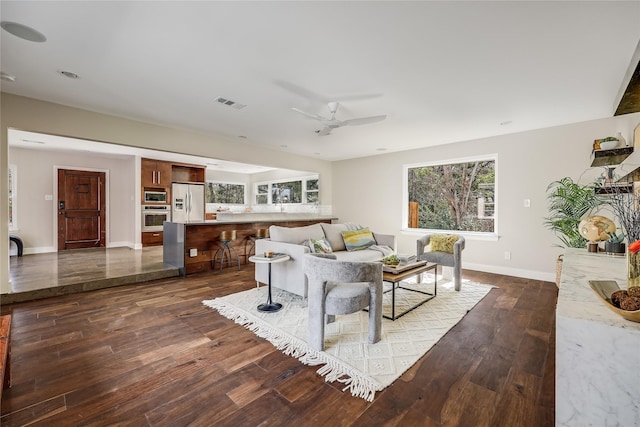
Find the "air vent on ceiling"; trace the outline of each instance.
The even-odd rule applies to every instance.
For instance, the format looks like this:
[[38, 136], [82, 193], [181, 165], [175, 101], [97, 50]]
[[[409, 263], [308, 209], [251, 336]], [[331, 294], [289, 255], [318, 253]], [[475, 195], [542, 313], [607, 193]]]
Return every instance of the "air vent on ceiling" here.
[[246, 105], [221, 97], [219, 97], [214, 100], [221, 104], [232, 107], [232, 108], [240, 110], [246, 107]]

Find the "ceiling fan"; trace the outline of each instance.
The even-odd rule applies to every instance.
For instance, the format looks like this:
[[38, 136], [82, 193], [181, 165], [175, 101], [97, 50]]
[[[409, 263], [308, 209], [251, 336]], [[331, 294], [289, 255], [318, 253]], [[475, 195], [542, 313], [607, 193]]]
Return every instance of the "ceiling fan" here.
[[316, 132], [318, 136], [322, 136], [329, 135], [333, 129], [345, 126], [363, 125], [378, 122], [385, 119], [386, 115], [371, 116], [346, 120], [339, 120], [335, 118], [335, 116], [339, 106], [339, 102], [328, 102], [328, 109], [331, 114], [330, 118], [322, 117], [322, 116], [306, 112], [297, 108], [292, 108], [293, 110], [306, 116], [307, 117], [317, 120], [323, 123], [324, 127]]

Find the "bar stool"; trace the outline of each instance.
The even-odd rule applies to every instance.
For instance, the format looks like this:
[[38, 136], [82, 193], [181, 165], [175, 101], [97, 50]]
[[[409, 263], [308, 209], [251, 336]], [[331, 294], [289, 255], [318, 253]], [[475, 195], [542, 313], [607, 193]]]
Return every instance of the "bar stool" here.
[[[255, 242], [260, 239], [269, 238], [269, 229], [267, 228], [256, 229], [255, 234], [249, 235], [245, 241], [244, 247], [245, 257], [246, 262], [248, 263], [248, 259], [251, 255], [252, 250], [255, 255]], [[247, 252], [247, 245], [251, 241], [251, 245]]]
[[231, 267], [235, 261], [238, 263], [238, 270], [240, 270], [240, 259], [234, 247], [229, 244], [237, 239], [237, 230], [226, 230], [221, 232], [220, 236], [218, 240], [222, 245], [216, 251], [212, 260], [212, 269], [216, 269], [216, 263], [220, 262], [220, 270], [221, 272], [226, 262]]

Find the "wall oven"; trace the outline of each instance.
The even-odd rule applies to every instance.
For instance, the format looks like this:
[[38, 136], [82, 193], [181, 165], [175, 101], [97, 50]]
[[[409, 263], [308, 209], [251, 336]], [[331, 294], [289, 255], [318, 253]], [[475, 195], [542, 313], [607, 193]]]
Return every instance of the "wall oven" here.
[[155, 231], [163, 231], [163, 221], [171, 221], [171, 207], [168, 205], [142, 205], [142, 232]]
[[147, 203], [167, 203], [167, 192], [165, 191], [144, 191], [144, 202]]

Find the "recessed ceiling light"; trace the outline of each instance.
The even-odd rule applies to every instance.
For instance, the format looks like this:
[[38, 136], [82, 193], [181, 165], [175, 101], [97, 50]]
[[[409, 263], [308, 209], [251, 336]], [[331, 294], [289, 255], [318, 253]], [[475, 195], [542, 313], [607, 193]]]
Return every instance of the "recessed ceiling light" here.
[[77, 79], [80, 77], [76, 74], [68, 71], [61, 70], [58, 70], [58, 73], [62, 75], [71, 79]]
[[505, 126], [510, 124], [513, 122], [509, 120], [507, 121], [500, 122], [501, 127], [502, 126]]
[[34, 42], [45, 42], [47, 39], [43, 34], [36, 30], [32, 28], [25, 25], [14, 22], [8, 21], [1, 21], [0, 25], [3, 29], [13, 35], [22, 39]]
[[247, 136], [243, 135], [239, 135], [238, 138], [243, 139], [247, 139]]
[[279, 147], [286, 148], [289, 146], [287, 145], [282, 144], [283, 145], [279, 145], [281, 146]]
[[16, 78], [15, 76], [9, 74], [4, 72], [0, 72], [0, 79], [3, 80], [11, 82], [15, 82]]
[[375, 150], [380, 151], [385, 151], [388, 149], [384, 148], [378, 148]]

